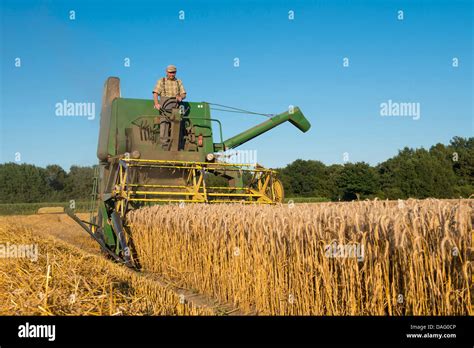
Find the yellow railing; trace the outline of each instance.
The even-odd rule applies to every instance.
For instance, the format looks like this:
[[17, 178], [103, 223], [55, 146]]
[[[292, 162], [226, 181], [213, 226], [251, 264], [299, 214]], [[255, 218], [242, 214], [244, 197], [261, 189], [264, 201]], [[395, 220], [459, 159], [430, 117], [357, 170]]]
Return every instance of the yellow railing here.
[[[175, 160], [157, 160], [124, 158], [119, 161], [119, 170], [117, 182], [113, 194], [117, 199], [116, 209], [123, 215], [129, 202], [179, 202], [202, 203], [219, 203], [274, 204], [272, 181], [276, 175], [276, 171], [264, 168], [254, 164], [236, 164], [216, 162], [198, 162]], [[149, 184], [130, 182], [128, 169], [133, 167], [156, 168], [162, 168], [172, 170], [177, 169], [184, 170], [186, 185]], [[254, 187], [240, 187], [236, 186], [226, 187], [206, 186], [204, 178], [204, 172], [213, 170], [228, 171], [253, 172], [252, 182]]]

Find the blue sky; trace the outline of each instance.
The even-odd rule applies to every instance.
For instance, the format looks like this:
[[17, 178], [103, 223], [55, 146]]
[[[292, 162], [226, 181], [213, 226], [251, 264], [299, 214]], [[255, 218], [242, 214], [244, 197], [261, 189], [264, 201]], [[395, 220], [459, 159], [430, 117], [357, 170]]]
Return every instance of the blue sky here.
[[[351, 162], [364, 161], [374, 165], [394, 155], [403, 147], [428, 147], [439, 142], [447, 144], [453, 136], [473, 136], [473, 1], [255, 1], [59, 1], [1, 0], [0, 162], [13, 162], [18, 151], [22, 162], [44, 166], [55, 163], [68, 170], [72, 164], [95, 165], [102, 87], [107, 76], [120, 76], [123, 97], [151, 98], [151, 91], [167, 64], [175, 64], [187, 90], [189, 101], [208, 101], [268, 113], [284, 112], [291, 103], [300, 107], [312, 124], [311, 130], [303, 134], [290, 124], [285, 124], [246, 144], [241, 149], [258, 150], [258, 162], [269, 167], [283, 166], [298, 158], [320, 160], [327, 164], [342, 163], [345, 151]], [[222, 119], [225, 139], [266, 119], [265, 117], [214, 112], [213, 116]], [[96, 116], [93, 121], [83, 117], [56, 117], [55, 104], [66, 99], [71, 102], [96, 102]], [[389, 101], [419, 103], [421, 112], [418, 121], [408, 117], [381, 117], [379, 104]], [[76, 20], [69, 20], [69, 10], [75, 11]], [[404, 20], [397, 20], [398, 10], [403, 10]], [[294, 20], [287, 19], [289, 10], [294, 10]], [[343, 67], [343, 57], [349, 58], [349, 67]], [[452, 67], [453, 57], [458, 58], [459, 67]], [[179, 19], [179, 10], [184, 10], [185, 21]], [[21, 58], [21, 67], [15, 67], [15, 58]], [[130, 58], [130, 67], [124, 67], [124, 58]], [[240, 67], [233, 67], [236, 56], [240, 61]]]

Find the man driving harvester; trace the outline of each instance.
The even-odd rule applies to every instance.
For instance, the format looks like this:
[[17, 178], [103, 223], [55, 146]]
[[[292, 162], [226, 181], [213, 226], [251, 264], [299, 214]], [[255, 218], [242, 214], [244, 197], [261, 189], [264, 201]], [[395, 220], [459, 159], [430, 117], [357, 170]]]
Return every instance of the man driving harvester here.
[[[175, 78], [177, 70], [175, 65], [169, 65], [166, 69], [166, 77], [159, 79], [153, 91], [154, 105], [154, 109], [160, 110], [169, 98], [175, 98], [177, 103], [181, 102], [187, 95], [181, 80]], [[165, 114], [162, 112], [159, 119], [160, 125], [160, 144], [164, 149], [168, 149], [170, 140], [170, 121]]]

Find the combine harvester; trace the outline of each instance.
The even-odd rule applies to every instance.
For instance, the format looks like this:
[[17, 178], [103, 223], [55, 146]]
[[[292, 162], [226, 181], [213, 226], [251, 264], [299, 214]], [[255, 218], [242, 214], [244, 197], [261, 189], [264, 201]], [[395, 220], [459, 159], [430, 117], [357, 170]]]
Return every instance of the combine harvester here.
[[[99, 164], [94, 183], [90, 221], [86, 222], [78, 218], [69, 208], [65, 212], [82, 226], [101, 246], [110, 257], [131, 267], [137, 267], [129, 245], [132, 241], [127, 224], [127, 212], [148, 205], [163, 203], [222, 203], [275, 204], [283, 201], [284, 195], [283, 187], [274, 170], [264, 168], [257, 164], [235, 164], [219, 160], [222, 153], [240, 145], [287, 121], [303, 132], [309, 131], [310, 124], [298, 107], [278, 115], [264, 115], [270, 118], [258, 125], [226, 140], [222, 140], [222, 126], [219, 120], [211, 117], [211, 102], [178, 102], [174, 97], [161, 102], [162, 108], [158, 111], [154, 109], [152, 100], [122, 98], [120, 92], [120, 79], [110, 76], [105, 83], [102, 103], [98, 149]], [[171, 123], [168, 145], [164, 147], [160, 144], [160, 126], [156, 119], [165, 115]], [[207, 186], [206, 179], [211, 175], [224, 178], [227, 186]], [[243, 110], [216, 104], [223, 109], [218, 110], [234, 112]], [[219, 141], [215, 143], [212, 124], [217, 126]]]

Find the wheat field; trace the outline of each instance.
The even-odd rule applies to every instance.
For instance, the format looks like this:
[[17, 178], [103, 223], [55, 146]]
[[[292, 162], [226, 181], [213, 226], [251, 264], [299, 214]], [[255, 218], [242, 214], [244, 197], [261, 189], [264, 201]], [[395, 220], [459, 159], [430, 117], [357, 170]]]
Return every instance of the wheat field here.
[[302, 204], [287, 204], [276, 206], [222, 205], [181, 205], [155, 206], [132, 211], [128, 217], [128, 222], [141, 266], [148, 271], [155, 272], [183, 287], [190, 288], [237, 307], [247, 314], [271, 315], [472, 315], [471, 280], [472, 267], [470, 261], [473, 226], [473, 201], [428, 199], [393, 202], [385, 201], [366, 201], [346, 203]]
[[92, 316], [103, 315], [111, 316], [122, 315], [208, 315], [215, 314], [211, 307], [198, 308], [189, 303], [169, 289], [120, 265], [113, 263], [100, 255], [94, 255], [52, 236], [37, 235], [32, 229], [20, 224], [1, 223], [0, 228], [0, 245], [36, 245], [38, 258], [12, 257], [0, 259], [0, 315], [88, 315]]
[[142, 269], [139, 273], [106, 259], [100, 254], [98, 246], [65, 215], [37, 215], [0, 218], [0, 246], [35, 244], [38, 248], [38, 258], [34, 261], [24, 258], [0, 258], [0, 315], [225, 315], [229, 314], [274, 315], [472, 315], [472, 266], [473, 200], [431, 200], [385, 201], [366, 201], [346, 203], [288, 204], [275, 206], [225, 205], [172, 205], [144, 208], [128, 213], [128, 223]]

